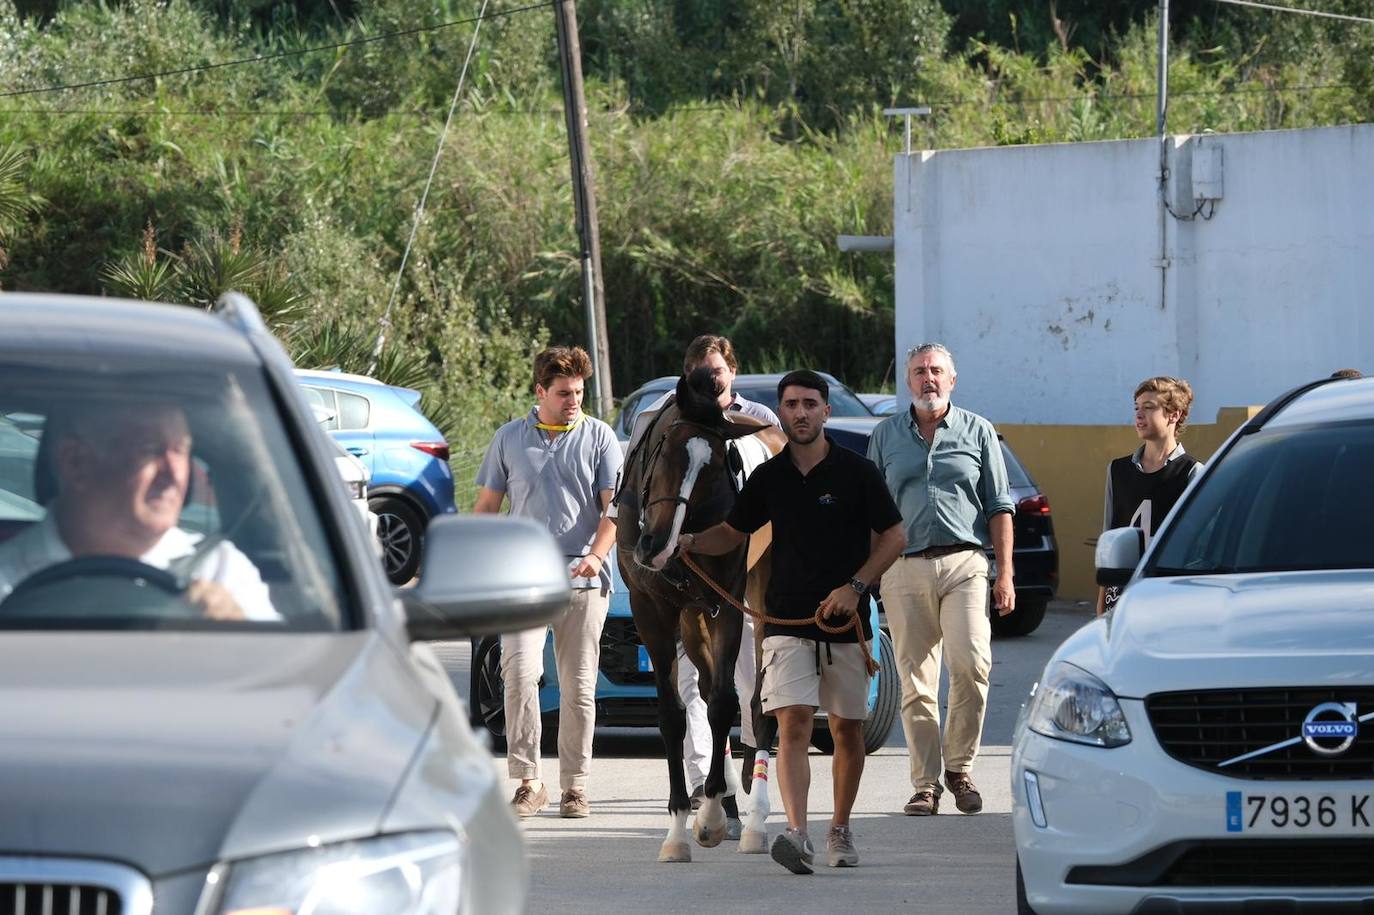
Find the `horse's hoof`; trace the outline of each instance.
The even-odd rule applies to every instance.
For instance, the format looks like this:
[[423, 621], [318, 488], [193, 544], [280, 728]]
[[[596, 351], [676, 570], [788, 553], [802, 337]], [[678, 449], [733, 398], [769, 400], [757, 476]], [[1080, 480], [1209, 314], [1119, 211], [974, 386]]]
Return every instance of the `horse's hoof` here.
[[743, 825], [741, 819], [735, 817], [727, 818], [725, 839], [735, 841], [740, 839], [743, 831]]
[[767, 832], [763, 830], [744, 830], [740, 836], [738, 849], [738, 853], [749, 854], [763, 854], [767, 852]]
[[695, 838], [698, 844], [706, 848], [711, 848], [721, 845], [726, 835], [728, 825], [724, 822], [714, 828], [698, 823], [694, 831]]
[[657, 860], [661, 863], [685, 863], [691, 861], [691, 853], [689, 843], [678, 841], [664, 841]]

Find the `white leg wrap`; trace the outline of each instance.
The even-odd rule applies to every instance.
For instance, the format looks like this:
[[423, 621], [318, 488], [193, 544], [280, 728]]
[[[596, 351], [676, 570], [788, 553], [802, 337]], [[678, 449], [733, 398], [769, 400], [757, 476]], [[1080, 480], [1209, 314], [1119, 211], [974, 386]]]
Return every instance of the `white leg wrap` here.
[[756, 753], [750, 797], [752, 802], [752, 808], [740, 839], [739, 850], [742, 853], [762, 854], [767, 852], [767, 829], [766, 822], [770, 812], [768, 771], [770, 756], [768, 750], [760, 750]]

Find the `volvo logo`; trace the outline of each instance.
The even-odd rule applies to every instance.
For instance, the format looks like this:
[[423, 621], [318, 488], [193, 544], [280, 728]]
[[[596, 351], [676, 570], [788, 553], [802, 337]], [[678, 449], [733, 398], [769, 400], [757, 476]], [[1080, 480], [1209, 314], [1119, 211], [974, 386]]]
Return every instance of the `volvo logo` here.
[[1360, 722], [1374, 719], [1374, 712], [1357, 715], [1356, 703], [1328, 702], [1315, 706], [1306, 716], [1301, 725], [1299, 736], [1292, 737], [1220, 762], [1216, 767], [1224, 768], [1266, 755], [1302, 743], [1319, 756], [1332, 757], [1337, 756], [1349, 750], [1358, 736]]
[[1317, 705], [1307, 715], [1303, 721], [1301, 735], [1303, 741], [1312, 752], [1324, 756], [1337, 756], [1347, 751], [1354, 743], [1359, 731], [1359, 726], [1355, 703], [1328, 702]]

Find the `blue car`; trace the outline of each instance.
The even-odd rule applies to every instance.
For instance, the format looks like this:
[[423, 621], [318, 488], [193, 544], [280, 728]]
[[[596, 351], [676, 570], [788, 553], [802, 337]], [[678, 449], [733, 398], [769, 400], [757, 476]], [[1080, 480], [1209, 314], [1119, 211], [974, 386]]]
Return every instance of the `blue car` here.
[[[596, 723], [602, 727], [658, 727], [656, 687], [647, 651], [640, 640], [631, 613], [628, 589], [622, 580], [613, 554], [609, 564], [614, 572], [615, 587], [602, 635], [596, 694]], [[871, 604], [871, 622], [877, 638], [871, 643], [873, 655], [883, 669], [870, 683], [868, 714], [863, 730], [866, 751], [872, 753], [885, 744], [895, 722], [900, 705], [900, 686], [890, 637], [879, 628], [879, 603]], [[500, 672], [500, 638], [490, 636], [477, 644], [473, 657], [470, 696], [472, 720], [486, 727], [498, 741], [504, 737], [503, 685]], [[544, 737], [547, 748], [554, 746], [560, 697], [551, 634], [544, 647], [544, 676], [540, 683], [540, 708], [544, 718]], [[821, 712], [811, 742], [823, 752], [833, 752], [833, 742]]]
[[412, 389], [388, 385], [369, 377], [338, 372], [297, 370], [296, 375], [309, 400], [333, 416], [322, 424], [347, 451], [362, 460], [370, 473], [368, 500], [370, 510], [377, 515], [377, 529], [385, 571], [393, 585], [410, 581], [418, 571], [425, 529], [434, 516], [456, 512], [453, 474], [448, 463], [450, 447], [439, 431], [419, 410], [420, 393]]

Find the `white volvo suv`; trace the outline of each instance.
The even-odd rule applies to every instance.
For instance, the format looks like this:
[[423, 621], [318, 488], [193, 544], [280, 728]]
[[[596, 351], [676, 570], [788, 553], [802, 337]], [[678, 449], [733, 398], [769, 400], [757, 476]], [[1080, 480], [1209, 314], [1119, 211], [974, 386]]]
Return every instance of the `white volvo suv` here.
[[1096, 547], [1100, 583], [1129, 585], [1114, 612], [1081, 628], [1058, 648], [1031, 694], [1017, 728], [1012, 767], [1019, 913], [1131, 913], [1374, 912], [1374, 378], [1314, 383], [1282, 396], [1234, 434], [1185, 494], [1148, 547], [1134, 528], [1105, 532]]

